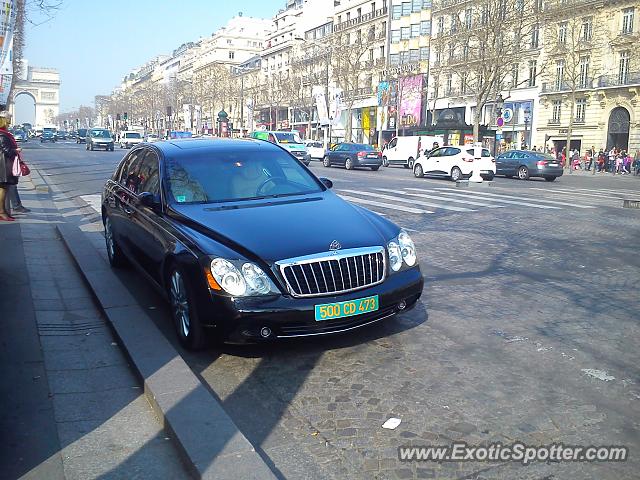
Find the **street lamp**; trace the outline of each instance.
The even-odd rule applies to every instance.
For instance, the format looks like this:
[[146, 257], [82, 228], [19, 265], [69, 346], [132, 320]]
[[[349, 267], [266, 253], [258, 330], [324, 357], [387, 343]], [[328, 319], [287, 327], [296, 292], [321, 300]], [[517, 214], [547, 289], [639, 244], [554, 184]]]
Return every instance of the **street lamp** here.
[[496, 116], [499, 117], [502, 115], [502, 111], [504, 107], [504, 100], [501, 94], [498, 94], [495, 104], [496, 104]]
[[524, 118], [525, 126], [524, 137], [525, 149], [530, 143], [528, 137], [528, 125], [531, 118], [531, 111], [528, 105], [527, 106], [524, 111]]

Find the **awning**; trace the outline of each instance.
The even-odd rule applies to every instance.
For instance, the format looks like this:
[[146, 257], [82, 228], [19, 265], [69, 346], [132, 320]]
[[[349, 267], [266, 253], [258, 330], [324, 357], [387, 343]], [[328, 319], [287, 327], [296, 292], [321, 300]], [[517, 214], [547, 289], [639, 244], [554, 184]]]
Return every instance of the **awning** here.
[[367, 98], [354, 101], [352, 108], [353, 109], [355, 109], [367, 107], [377, 107], [378, 105], [378, 101], [376, 96], [372, 96]]

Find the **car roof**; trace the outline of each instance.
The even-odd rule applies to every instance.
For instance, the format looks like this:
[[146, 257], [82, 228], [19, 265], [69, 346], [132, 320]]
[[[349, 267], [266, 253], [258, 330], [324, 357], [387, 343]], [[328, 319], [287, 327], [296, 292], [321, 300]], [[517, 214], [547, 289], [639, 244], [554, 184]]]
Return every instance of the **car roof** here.
[[251, 138], [231, 139], [233, 138], [219, 138], [215, 137], [211, 138], [200, 137], [196, 138], [172, 139], [153, 143], [153, 147], [159, 149], [163, 154], [171, 156], [180, 156], [194, 150], [208, 150], [216, 152], [223, 152], [233, 150], [254, 150], [258, 149], [276, 151], [285, 151], [284, 149], [267, 141]]

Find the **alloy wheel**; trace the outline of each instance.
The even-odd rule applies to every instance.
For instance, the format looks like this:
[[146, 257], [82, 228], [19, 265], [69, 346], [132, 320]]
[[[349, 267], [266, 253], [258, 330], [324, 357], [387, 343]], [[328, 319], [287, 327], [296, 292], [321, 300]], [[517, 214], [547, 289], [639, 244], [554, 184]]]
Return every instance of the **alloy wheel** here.
[[108, 255], [112, 261], [115, 256], [115, 246], [112, 227], [110, 219], [107, 217], [105, 220], [105, 239]]
[[171, 304], [175, 320], [178, 324], [180, 331], [184, 338], [188, 337], [190, 333], [190, 316], [189, 307], [185, 285], [181, 275], [179, 271], [173, 271], [170, 280], [170, 296]]

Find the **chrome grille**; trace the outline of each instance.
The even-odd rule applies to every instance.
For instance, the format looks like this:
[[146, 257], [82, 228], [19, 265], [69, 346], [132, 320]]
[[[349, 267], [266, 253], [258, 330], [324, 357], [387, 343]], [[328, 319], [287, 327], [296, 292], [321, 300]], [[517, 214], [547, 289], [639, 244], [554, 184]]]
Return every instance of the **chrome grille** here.
[[366, 247], [333, 252], [329, 252], [276, 262], [291, 294], [297, 297], [319, 296], [343, 293], [369, 287], [381, 283], [385, 277], [385, 256], [383, 247]]

